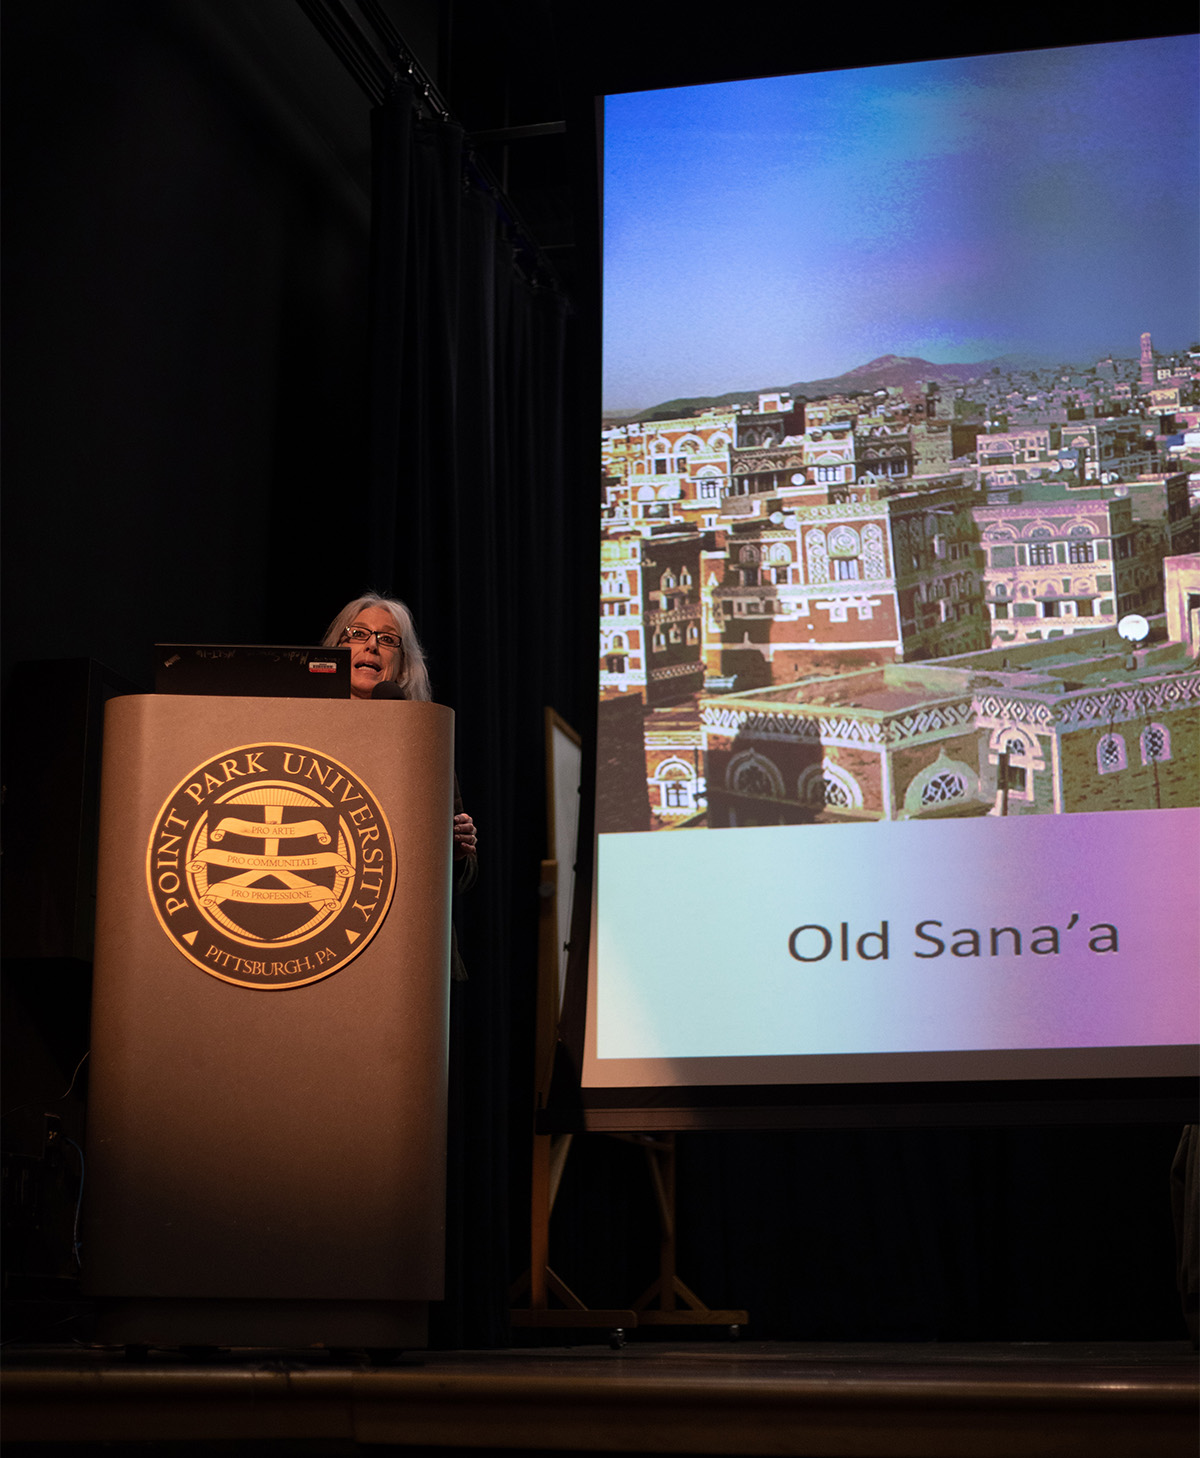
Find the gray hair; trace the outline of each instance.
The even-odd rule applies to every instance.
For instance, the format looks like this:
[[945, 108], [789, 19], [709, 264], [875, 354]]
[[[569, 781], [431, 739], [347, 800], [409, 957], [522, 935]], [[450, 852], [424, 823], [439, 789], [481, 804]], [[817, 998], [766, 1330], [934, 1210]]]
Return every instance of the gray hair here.
[[403, 602], [369, 592], [349, 602], [332, 621], [323, 638], [322, 645], [328, 647], [337, 646], [346, 630], [360, 613], [369, 608], [381, 608], [392, 617], [401, 641], [401, 649], [395, 666], [388, 676], [403, 689], [406, 699], [428, 701], [432, 698], [424, 652], [417, 637], [411, 613]]

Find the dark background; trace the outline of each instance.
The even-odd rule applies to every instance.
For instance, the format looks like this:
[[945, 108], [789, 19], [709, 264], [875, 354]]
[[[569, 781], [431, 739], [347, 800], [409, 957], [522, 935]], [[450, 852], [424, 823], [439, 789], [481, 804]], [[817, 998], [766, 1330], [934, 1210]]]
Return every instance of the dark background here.
[[[385, 7], [541, 253], [521, 268], [499, 348], [449, 415], [439, 403], [475, 355], [430, 373], [419, 459], [380, 447], [388, 411], [378, 335], [383, 264], [372, 244], [372, 105], [296, 0], [6, 0], [3, 13], [4, 359], [3, 681], [6, 695], [6, 863], [53, 890], [31, 926], [29, 880], [10, 890], [5, 952], [7, 1292], [15, 1301], [70, 1293], [74, 1165], [44, 1153], [41, 1112], [66, 1089], [87, 1039], [86, 851], [97, 701], [124, 686], [147, 688], [154, 641], [313, 642], [345, 599], [371, 586], [411, 600], [429, 650], [436, 695], [459, 711], [459, 775], [481, 832], [481, 883], [458, 912], [470, 982], [455, 990], [450, 1272], [436, 1339], [453, 1346], [504, 1342], [507, 1283], [523, 1266], [532, 988], [544, 829], [542, 707], [550, 704], [590, 742], [594, 726], [599, 299], [596, 95], [601, 92], [1189, 31], [1195, 16], [1174, 0], [1145, 27], [1100, 16], [859, 11], [695, 11], [661, 3], [582, 5], [565, 0], [391, 0]], [[1109, 1127], [692, 1134], [680, 1140], [681, 1275], [710, 1305], [749, 1307], [753, 1336], [787, 1339], [1174, 1339], [1184, 1335], [1176, 1295], [1167, 1173], [1179, 1129], [1164, 1124]], [[553, 1231], [552, 1264], [591, 1303], [615, 1307], [633, 1300], [654, 1273], [656, 1229], [644, 1161], [636, 1148], [594, 1135], [572, 1152]], [[53, 843], [28, 842], [28, 806], [55, 809]], [[54, 1105], [80, 1140], [86, 1069], [69, 1098]], [[461, 290], [509, 287], [461, 254]], [[550, 122], [566, 128], [504, 142], [495, 132]], [[511, 438], [482, 430], [492, 413], [515, 424]], [[409, 278], [410, 313], [427, 280]], [[437, 353], [421, 334], [418, 364]]]

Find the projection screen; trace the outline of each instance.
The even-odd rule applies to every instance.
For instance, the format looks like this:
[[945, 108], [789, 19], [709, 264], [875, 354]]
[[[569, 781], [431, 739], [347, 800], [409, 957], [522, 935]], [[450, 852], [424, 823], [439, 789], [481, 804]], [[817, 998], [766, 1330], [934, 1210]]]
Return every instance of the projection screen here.
[[604, 124], [604, 397], [595, 881], [583, 1090], [744, 1089], [1112, 1079], [1149, 1082], [1195, 1074], [1200, 956], [1200, 633], [1197, 44], [1192, 36], [752, 80], [606, 97]]

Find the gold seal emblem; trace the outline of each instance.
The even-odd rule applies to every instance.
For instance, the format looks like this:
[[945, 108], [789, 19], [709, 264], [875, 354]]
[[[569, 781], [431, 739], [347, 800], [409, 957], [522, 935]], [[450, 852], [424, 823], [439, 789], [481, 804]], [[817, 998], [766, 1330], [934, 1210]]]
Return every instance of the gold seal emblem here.
[[302, 746], [270, 742], [229, 749], [195, 768], [171, 793], [156, 818], [147, 849], [147, 883], [157, 918], [173, 944], [196, 966], [222, 980], [259, 990], [297, 987], [331, 975], [364, 949], [384, 921], [395, 887], [395, 846], [384, 811], [361, 778], [327, 754]]

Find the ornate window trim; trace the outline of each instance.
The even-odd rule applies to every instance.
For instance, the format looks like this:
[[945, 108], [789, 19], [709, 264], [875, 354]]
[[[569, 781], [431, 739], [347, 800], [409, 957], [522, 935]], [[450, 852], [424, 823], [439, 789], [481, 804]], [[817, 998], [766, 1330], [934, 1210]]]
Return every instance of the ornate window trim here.
[[813, 584], [826, 583], [830, 580], [828, 556], [825, 533], [818, 528], [809, 528], [805, 538], [808, 567], [808, 581]]
[[[758, 798], [784, 799], [784, 782], [779, 770], [772, 761], [754, 750], [748, 750], [731, 760], [726, 771], [726, 786], [732, 793]], [[741, 783], [750, 774], [760, 775], [770, 784], [767, 791], [746, 786]]]
[[659, 763], [654, 772], [654, 781], [659, 782], [670, 780], [694, 780], [696, 776], [694, 766], [682, 757], [676, 755]]
[[[1170, 732], [1164, 724], [1154, 722], [1146, 725], [1139, 737], [1139, 745], [1142, 764], [1147, 765], [1169, 761], [1172, 757]], [[1156, 754], [1153, 750], [1153, 741], [1156, 737], [1159, 741], [1159, 750]]]
[[1100, 736], [1096, 748], [1096, 757], [1098, 773], [1105, 774], [1120, 772], [1127, 767], [1126, 747], [1124, 737], [1119, 734], [1109, 732]]
[[827, 550], [830, 558], [840, 558], [853, 559], [861, 556], [861, 539], [858, 532], [853, 527], [843, 523], [832, 528], [827, 535]]
[[686, 760], [676, 756], [663, 761], [656, 768], [650, 783], [658, 792], [658, 811], [665, 815], [691, 814], [696, 810], [701, 786], [693, 765]]
[[933, 763], [921, 770], [910, 782], [905, 791], [904, 816], [911, 818], [926, 815], [948, 805], [964, 804], [979, 798], [979, 777], [975, 770], [964, 762], [951, 760], [943, 748]]
[[802, 772], [797, 781], [797, 795], [801, 803], [820, 809], [830, 806], [843, 809], [863, 807], [863, 799], [861, 787], [851, 775], [839, 766], [829, 761], [824, 761], [819, 765], [813, 765]]

